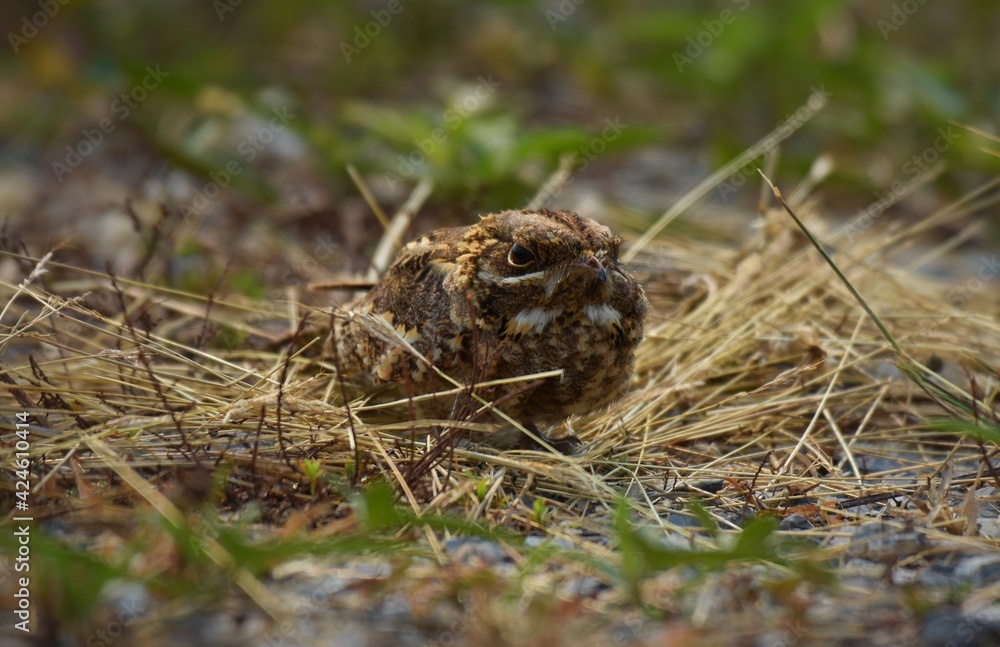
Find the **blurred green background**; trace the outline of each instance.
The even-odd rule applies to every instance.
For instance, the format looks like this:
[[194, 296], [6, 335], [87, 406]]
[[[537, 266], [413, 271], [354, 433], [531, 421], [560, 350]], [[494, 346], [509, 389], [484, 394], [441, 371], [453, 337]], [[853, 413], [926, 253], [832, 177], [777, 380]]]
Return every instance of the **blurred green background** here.
[[[120, 169], [135, 181], [180, 169], [208, 182], [233, 158], [242, 164], [229, 185], [254, 205], [273, 204], [295, 156], [306, 156], [334, 216], [343, 197], [358, 194], [344, 167], [355, 164], [385, 202], [398, 204], [420, 176], [434, 177], [432, 203], [445, 218], [524, 205], [565, 154], [576, 154], [576, 166], [599, 175], [623, 168], [634, 174], [679, 194], [795, 114], [818, 88], [829, 94], [827, 107], [782, 145], [777, 180], [796, 183], [820, 154], [831, 154], [836, 168], [821, 192], [832, 213], [855, 214], [896, 183], [920, 176], [912, 160], [930, 151], [945, 128], [953, 134], [929, 156], [947, 165], [929, 194], [895, 208], [924, 213], [995, 176], [999, 166], [988, 139], [953, 125], [966, 124], [995, 135], [1000, 105], [1000, 59], [994, 52], [1000, 29], [1000, 4], [988, 0], [879, 2], [820, 0], [793, 3], [738, 0], [695, 2], [557, 0], [468, 3], [405, 0], [275, 3], [234, 0], [7, 1], [0, 10], [7, 42], [1, 63], [0, 110], [4, 166], [25, 165], [44, 171], [43, 182], [61, 178], [59, 167], [104, 118], [112, 128], [81, 166]], [[293, 116], [278, 153], [252, 160], [246, 138], [230, 131], [233, 122], [254, 114], [265, 125], [277, 109]], [[656, 193], [633, 208], [650, 221], [670, 204]], [[144, 81], [153, 86], [124, 116], [122, 93], [131, 96]], [[751, 182], [735, 197], [749, 205], [757, 202], [757, 182]], [[633, 157], [644, 151], [661, 151], [661, 157]]]

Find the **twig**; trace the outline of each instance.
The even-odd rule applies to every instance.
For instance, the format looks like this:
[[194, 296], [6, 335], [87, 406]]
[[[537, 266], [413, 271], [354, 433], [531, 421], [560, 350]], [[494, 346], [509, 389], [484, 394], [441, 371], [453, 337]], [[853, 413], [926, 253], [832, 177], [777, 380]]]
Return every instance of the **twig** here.
[[394, 215], [372, 256], [371, 266], [365, 278], [374, 282], [385, 273], [394, 257], [402, 245], [404, 235], [411, 222], [413, 217], [430, 195], [433, 187], [433, 182], [425, 177], [417, 185], [407, 200]]
[[389, 221], [385, 213], [375, 198], [367, 184], [352, 164], [347, 164], [347, 170], [348, 174], [359, 190], [367, 203], [382, 225], [384, 229], [389, 229]]
[[[130, 336], [135, 344], [138, 357], [153, 385], [154, 389], [166, 412], [172, 421], [181, 441], [180, 450], [182, 454], [194, 461], [197, 465], [201, 465], [194, 449], [189, 442], [180, 420], [177, 416], [175, 409], [169, 402], [159, 380], [152, 369], [151, 363], [144, 349], [144, 344], [140, 338], [129, 315], [124, 293], [118, 283], [109, 261], [105, 267], [114, 291], [117, 297], [124, 322]], [[184, 453], [185, 448], [191, 452], [190, 456]]]
[[567, 154], [562, 156], [556, 170], [553, 173], [539, 189], [525, 208], [532, 210], [536, 210], [546, 206], [549, 199], [560, 192], [570, 179], [572, 168], [577, 158], [576, 154]]
[[288, 348], [282, 363], [282, 368], [278, 383], [278, 389], [276, 399], [276, 428], [280, 455], [290, 468], [294, 468], [290, 461], [285, 447], [282, 423], [282, 414], [284, 391], [287, 379], [292, 356], [293, 356], [296, 342], [304, 327], [307, 319], [304, 316], [299, 322], [289, 342]]
[[266, 418], [266, 404], [262, 404], [260, 410], [260, 414], [254, 436], [254, 442], [252, 447], [250, 465], [250, 474], [256, 474], [256, 466], [262, 429]]
[[7, 302], [0, 314], [0, 321], [2, 321], [3, 317], [11, 305], [17, 298], [27, 287], [31, 283], [48, 271], [45, 267], [54, 253], [50, 250], [42, 259], [38, 260], [34, 268], [29, 274], [18, 286], [16, 291]]
[[211, 323], [210, 317], [213, 306], [215, 302], [215, 294], [220, 290], [224, 280], [232, 264], [231, 258], [226, 265], [212, 289], [207, 296], [207, 300], [203, 320], [203, 324], [198, 336], [194, 343], [194, 347], [199, 350], [203, 350], [206, 341], [208, 336]]
[[892, 500], [907, 495], [903, 492], [899, 491], [892, 491], [894, 492], [881, 493], [847, 499], [838, 502], [833, 505], [834, 509], [843, 510], [855, 507]]
[[357, 433], [354, 422], [354, 416], [348, 396], [342, 363], [340, 359], [336, 331], [336, 319], [333, 309], [330, 313], [330, 333], [333, 358], [342, 399], [344, 404], [349, 431], [349, 447], [354, 454], [355, 468], [351, 481], [352, 486], [356, 486], [362, 470], [361, 455], [357, 440]]

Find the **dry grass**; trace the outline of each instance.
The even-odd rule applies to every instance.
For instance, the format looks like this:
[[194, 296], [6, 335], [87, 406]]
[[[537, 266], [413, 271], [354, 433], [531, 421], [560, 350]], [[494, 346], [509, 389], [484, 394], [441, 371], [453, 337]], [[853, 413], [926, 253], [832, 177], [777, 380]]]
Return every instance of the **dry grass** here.
[[[347, 487], [388, 480], [416, 519], [451, 514], [489, 527], [558, 537], [597, 563], [616, 565], [612, 511], [622, 496], [631, 502], [638, 521], [697, 550], [724, 544], [683, 519], [698, 516], [688, 504], [696, 500], [723, 531], [738, 531], [745, 517], [802, 515], [813, 527], [794, 534], [816, 541], [815, 562], [835, 566], [861, 554], [899, 569], [942, 554], [991, 553], [1000, 545], [975, 524], [980, 508], [997, 503], [996, 489], [986, 500], [974, 494], [990, 484], [1000, 489], [995, 443], [933, 429], [930, 421], [939, 415], [979, 424], [987, 433], [998, 425], [1000, 309], [995, 292], [969, 277], [938, 283], [918, 272], [922, 262], [951, 252], [952, 240], [916, 254], [923, 233], [996, 201], [988, 190], [911, 226], [877, 224], [851, 238], [820, 220], [809, 202], [793, 204], [899, 343], [899, 355], [783, 211], [769, 210], [740, 249], [660, 236], [632, 260], [654, 306], [633, 387], [624, 402], [572, 422], [585, 444], [575, 456], [539, 451], [494, 452], [486, 446], [458, 445], [442, 429], [490, 429], [505, 422], [487, 413], [471, 423], [411, 420], [359, 398], [345, 403], [333, 364], [317, 360], [319, 342], [309, 335], [329, 317], [291, 302], [278, 305], [281, 318], [254, 301], [192, 294], [7, 253], [24, 266], [25, 281], [1, 286], [4, 361], [0, 405], [5, 420], [24, 410], [31, 414], [32, 508], [36, 520], [58, 519], [90, 531], [94, 524], [128, 525], [138, 510], [179, 527], [205, 505], [221, 514], [236, 514], [252, 501], [259, 507], [264, 536], [332, 538], [357, 526]], [[680, 641], [727, 640], [727, 636], [763, 630], [761, 603], [740, 597], [747, 570], [725, 569], [709, 577], [701, 593], [683, 593], [690, 579], [670, 570], [643, 585], [647, 603], [672, 620], [661, 630]], [[280, 618], [285, 604], [210, 537], [204, 551], [260, 607]], [[453, 531], [402, 531], [442, 565], [450, 562], [442, 543]], [[848, 587], [839, 609], [879, 604], [884, 592], [866, 597]], [[969, 608], [980, 608], [1000, 594], [995, 586], [959, 600]], [[878, 540], [916, 531], [921, 541], [910, 551]], [[586, 608], [628, 609], [624, 589]], [[860, 620], [831, 611], [828, 629]], [[501, 632], [492, 634], [497, 644], [529, 644]], [[484, 618], [502, 612], [485, 602], [472, 612]], [[0, 456], [6, 465], [15, 449], [6, 434]], [[13, 509], [12, 483], [4, 480], [5, 511]], [[786, 615], [797, 598], [775, 595]], [[295, 342], [270, 350], [268, 344], [291, 334]], [[541, 616], [555, 617], [567, 610], [547, 606]], [[714, 627], [719, 613], [732, 620]]]

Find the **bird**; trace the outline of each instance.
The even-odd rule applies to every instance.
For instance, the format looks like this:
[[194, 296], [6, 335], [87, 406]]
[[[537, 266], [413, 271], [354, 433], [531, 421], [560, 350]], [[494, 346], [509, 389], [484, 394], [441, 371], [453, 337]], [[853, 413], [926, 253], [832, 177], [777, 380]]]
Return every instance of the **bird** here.
[[[452, 388], [441, 373], [467, 385], [560, 370], [562, 374], [531, 382], [517, 381], [502, 383], [476, 392], [531, 431], [554, 428], [572, 417], [605, 408], [623, 396], [634, 372], [649, 303], [641, 285], [618, 259], [622, 239], [603, 224], [569, 211], [522, 209], [489, 213], [473, 225], [433, 230], [404, 246], [379, 282], [368, 293], [334, 318], [330, 342], [335, 348], [340, 371], [359, 375], [367, 385], [397, 384], [412, 395]], [[454, 401], [443, 401], [436, 414], [454, 414]]]

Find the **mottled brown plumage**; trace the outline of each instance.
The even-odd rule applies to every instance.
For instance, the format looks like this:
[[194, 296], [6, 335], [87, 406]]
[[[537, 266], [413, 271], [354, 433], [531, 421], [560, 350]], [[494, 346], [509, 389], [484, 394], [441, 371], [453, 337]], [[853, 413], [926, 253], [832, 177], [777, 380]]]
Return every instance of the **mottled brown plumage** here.
[[[375, 384], [396, 382], [416, 393], [451, 387], [393, 337], [397, 334], [434, 365], [463, 384], [563, 369], [563, 378], [551, 378], [528, 390], [523, 383], [503, 385], [481, 393], [491, 400], [500, 400], [499, 408], [520, 422], [547, 426], [607, 405], [622, 396], [634, 370], [636, 345], [641, 341], [648, 302], [639, 283], [618, 263], [619, 238], [603, 225], [570, 212], [536, 211], [508, 211], [489, 215], [473, 226], [436, 230], [405, 246], [376, 288], [349, 309], [353, 314], [336, 319], [334, 334], [341, 363], [349, 370], [358, 370]], [[395, 333], [372, 323], [371, 316], [381, 317], [395, 329]]]

